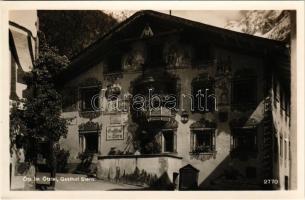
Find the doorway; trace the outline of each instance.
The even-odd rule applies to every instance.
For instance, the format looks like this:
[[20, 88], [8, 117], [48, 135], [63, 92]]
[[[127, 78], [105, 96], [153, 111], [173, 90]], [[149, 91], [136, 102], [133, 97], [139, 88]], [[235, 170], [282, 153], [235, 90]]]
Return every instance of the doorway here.
[[85, 134], [86, 147], [85, 152], [96, 153], [98, 153], [98, 133], [88, 133], [90, 134]]

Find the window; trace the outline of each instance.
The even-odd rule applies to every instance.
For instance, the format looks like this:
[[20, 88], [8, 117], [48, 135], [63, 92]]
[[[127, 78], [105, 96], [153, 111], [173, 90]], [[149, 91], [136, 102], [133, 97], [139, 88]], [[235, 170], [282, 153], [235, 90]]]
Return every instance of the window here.
[[290, 100], [287, 96], [290, 96], [288, 95], [287, 94], [285, 99], [286, 99], [285, 102], [286, 100], [285, 109], [285, 115], [286, 113], [285, 118], [286, 116], [285, 120], [288, 121], [290, 116]]
[[13, 55], [11, 55], [11, 82], [10, 95], [10, 99], [15, 100], [15, 99], [18, 100], [18, 97], [16, 91], [17, 74], [17, 69], [16, 71], [17, 65], [16, 67], [16, 62]]
[[285, 148], [284, 155], [285, 161], [287, 158], [287, 141], [285, 139], [285, 143], [284, 148]]
[[73, 111], [77, 109], [77, 91], [76, 89], [71, 87], [66, 87], [62, 92], [63, 101], [62, 102], [62, 108], [63, 112], [69, 112]]
[[277, 104], [277, 94], [278, 96], [277, 91], [277, 83], [274, 77], [273, 80], [273, 95], [274, 93], [273, 101], [275, 108]]
[[213, 130], [193, 130], [191, 136], [191, 149], [192, 153], [207, 153], [215, 151], [215, 131]]
[[284, 149], [285, 147], [284, 155], [285, 161], [287, 158], [287, 141], [285, 139], [285, 144]]
[[169, 130], [167, 131], [162, 131], [163, 139], [163, 152], [175, 152], [176, 150], [176, 136], [174, 132], [174, 131]]
[[204, 77], [205, 78], [200, 78], [192, 82], [192, 111], [199, 112], [213, 112], [217, 109], [215, 109], [216, 104], [216, 100], [214, 88], [214, 81]]
[[283, 139], [281, 135], [280, 138], [280, 156], [282, 159], [283, 155], [283, 144], [282, 146], [283, 142]]
[[233, 139], [232, 150], [240, 152], [254, 152], [257, 150], [256, 135], [256, 129], [242, 128], [237, 128], [233, 130]]
[[112, 74], [120, 72], [122, 68], [122, 60], [123, 56], [121, 51], [112, 51], [112, 52], [106, 59], [106, 65], [104, 69], [104, 74]]
[[255, 104], [256, 102], [256, 95], [257, 97], [256, 88], [256, 79], [254, 78], [248, 78], [250, 79], [245, 79], [233, 80], [232, 85], [232, 104], [235, 105], [248, 105]]
[[85, 87], [87, 88], [82, 88], [80, 89], [81, 103], [80, 107], [81, 111], [96, 111], [99, 107], [99, 88], [97, 87]]
[[288, 159], [291, 160], [291, 147], [290, 140], [288, 144], [289, 146], [288, 147], [289, 151], [288, 155]]
[[280, 113], [282, 117], [285, 111], [285, 104], [286, 104], [285, 100], [285, 96], [283, 88], [280, 88]]

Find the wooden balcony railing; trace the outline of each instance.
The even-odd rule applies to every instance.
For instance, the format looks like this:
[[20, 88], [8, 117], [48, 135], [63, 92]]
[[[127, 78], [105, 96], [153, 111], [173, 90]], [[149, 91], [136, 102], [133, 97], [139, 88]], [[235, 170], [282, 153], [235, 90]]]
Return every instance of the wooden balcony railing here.
[[149, 109], [146, 112], [146, 119], [149, 121], [169, 121], [172, 117], [173, 119], [174, 115], [173, 111], [165, 107], [157, 107], [159, 108]]

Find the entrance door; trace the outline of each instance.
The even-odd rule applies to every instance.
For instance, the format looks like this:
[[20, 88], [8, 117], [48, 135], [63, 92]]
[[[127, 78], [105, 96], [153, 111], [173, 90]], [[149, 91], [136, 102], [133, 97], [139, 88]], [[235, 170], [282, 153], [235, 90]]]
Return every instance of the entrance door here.
[[98, 153], [98, 133], [90, 133], [85, 135], [86, 146], [86, 150], [84, 151], [94, 153]]

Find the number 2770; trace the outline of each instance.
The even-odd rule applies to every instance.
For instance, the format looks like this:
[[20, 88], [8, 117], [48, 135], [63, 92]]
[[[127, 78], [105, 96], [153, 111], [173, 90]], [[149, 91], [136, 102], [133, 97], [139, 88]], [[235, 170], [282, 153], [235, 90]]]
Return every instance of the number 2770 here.
[[264, 184], [278, 184], [278, 179], [264, 179]]

